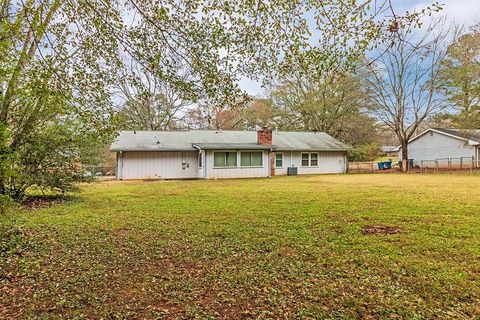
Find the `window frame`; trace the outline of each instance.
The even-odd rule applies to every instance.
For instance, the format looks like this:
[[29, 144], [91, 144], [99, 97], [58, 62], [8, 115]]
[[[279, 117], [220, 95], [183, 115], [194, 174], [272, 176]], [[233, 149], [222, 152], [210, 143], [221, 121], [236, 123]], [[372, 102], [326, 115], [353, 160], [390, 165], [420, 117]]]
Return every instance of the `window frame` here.
[[[318, 167], [319, 165], [319, 153], [317, 152], [312, 152], [314, 153], [310, 153], [310, 163], [309, 161], [310, 167]], [[316, 155], [316, 165], [312, 165], [312, 155]]]
[[203, 153], [204, 155], [203, 151], [200, 151], [198, 154], [198, 165], [199, 169], [203, 168]]
[[[213, 168], [216, 169], [234, 168], [238, 168], [238, 151], [223, 151], [217, 150], [219, 151], [213, 151]], [[215, 163], [215, 155], [218, 153], [223, 153], [224, 155], [224, 165], [222, 166], [216, 166]], [[233, 166], [227, 166], [227, 154], [230, 153], [234, 153], [235, 155], [235, 165]]]
[[[262, 151], [248, 151], [244, 150], [239, 152], [240, 154], [240, 165], [237, 167], [242, 168], [263, 168], [264, 158], [263, 160], [264, 152]], [[254, 153], [259, 153], [260, 155], [261, 164], [259, 165], [251, 165], [252, 163], [252, 154]], [[246, 154], [246, 153], [250, 154], [250, 165], [242, 165], [242, 154]]]
[[[310, 167], [310, 153], [304, 152], [302, 152], [301, 155], [301, 167]], [[307, 155], [307, 159], [304, 159], [303, 155]], [[307, 165], [303, 165], [305, 164], [303, 162], [306, 160], [307, 161]]]
[[[277, 153], [276, 151], [275, 156], [275, 168], [283, 168], [283, 152], [279, 152]], [[281, 165], [279, 166], [277, 165], [277, 161], [280, 161], [277, 158], [278, 155], [282, 156], [281, 157], [280, 162], [281, 160]]]
[[[319, 167], [319, 153], [317, 152], [302, 152], [301, 155], [301, 167], [306, 167], [304, 168], [313, 167], [311, 168]], [[316, 165], [312, 165], [312, 157], [313, 153], [314, 154], [316, 155], [316, 159], [313, 159], [314, 160], [316, 160]], [[304, 159], [303, 155], [308, 155], [308, 159]], [[307, 161], [308, 163], [306, 166], [305, 164], [304, 166], [303, 161]]]

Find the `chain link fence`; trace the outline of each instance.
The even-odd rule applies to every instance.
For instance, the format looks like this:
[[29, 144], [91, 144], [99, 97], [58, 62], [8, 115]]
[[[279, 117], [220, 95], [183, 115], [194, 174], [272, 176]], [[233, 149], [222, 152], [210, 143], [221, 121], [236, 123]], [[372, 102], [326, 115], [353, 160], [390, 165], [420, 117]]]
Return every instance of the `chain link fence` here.
[[[411, 160], [407, 161], [407, 172], [416, 173], [428, 173], [451, 172], [460, 171], [469, 172], [480, 171], [480, 163], [473, 157], [462, 157], [458, 158], [442, 158], [431, 160], [423, 160], [419, 161]], [[348, 162], [347, 173], [384, 173], [401, 172], [401, 168], [402, 164], [398, 162], [392, 162], [392, 164], [386, 168], [375, 161], [369, 162]]]
[[462, 157], [458, 158], [442, 158], [431, 160], [413, 161], [413, 166], [408, 170], [418, 173], [430, 173], [445, 172], [464, 171], [468, 171], [472, 172], [478, 170], [479, 170], [479, 164], [474, 157]]
[[86, 178], [92, 178], [107, 179], [109, 178], [114, 179], [116, 175], [116, 167], [96, 166], [88, 165], [84, 165], [83, 168], [83, 177]]

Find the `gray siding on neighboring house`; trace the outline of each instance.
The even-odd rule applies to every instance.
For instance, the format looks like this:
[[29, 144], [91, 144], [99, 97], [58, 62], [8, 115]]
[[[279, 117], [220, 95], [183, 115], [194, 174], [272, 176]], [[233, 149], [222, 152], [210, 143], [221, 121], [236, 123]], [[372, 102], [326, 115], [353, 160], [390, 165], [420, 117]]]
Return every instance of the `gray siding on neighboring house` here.
[[[430, 131], [414, 140], [409, 143], [408, 150], [409, 158], [414, 160], [415, 162], [420, 161], [432, 160], [448, 158], [475, 157], [476, 155], [476, 147], [469, 145], [467, 141], [446, 135], [434, 131]], [[401, 148], [399, 151], [399, 160], [402, 160]]]
[[[205, 153], [205, 179], [217, 179], [240, 178], [267, 177], [269, 177], [269, 151], [261, 151], [263, 154], [262, 163], [262, 167], [240, 167], [240, 152], [251, 152], [248, 150], [240, 150], [242, 151], [234, 150], [207, 150]], [[237, 152], [237, 167], [233, 168], [214, 168], [214, 152], [223, 152], [221, 151]], [[259, 150], [251, 150], [257, 152]]]
[[304, 151], [307, 153], [318, 153], [318, 166], [314, 167], [303, 167], [301, 161], [303, 152], [291, 151], [276, 151], [276, 153], [283, 153], [283, 167], [275, 169], [275, 175], [287, 175], [287, 168], [293, 166], [298, 168], [298, 174], [317, 174], [340, 173], [344, 173], [346, 170], [346, 152], [326, 152]]
[[144, 152], [138, 151], [123, 152], [117, 156], [117, 175], [119, 179], [182, 179], [199, 178], [198, 157], [198, 152], [193, 151], [181, 152], [162, 152], [148, 151]]

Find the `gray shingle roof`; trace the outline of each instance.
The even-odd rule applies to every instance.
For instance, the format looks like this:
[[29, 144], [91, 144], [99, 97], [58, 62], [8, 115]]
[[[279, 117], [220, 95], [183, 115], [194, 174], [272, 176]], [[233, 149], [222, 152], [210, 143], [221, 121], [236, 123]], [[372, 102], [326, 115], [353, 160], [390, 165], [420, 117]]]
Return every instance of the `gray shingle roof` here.
[[[115, 151], [187, 151], [196, 150], [192, 145], [203, 145], [205, 149], [210, 148], [233, 149], [245, 149], [257, 147], [257, 131], [238, 131], [192, 130], [190, 131], [121, 131], [119, 135], [111, 145], [110, 150]], [[317, 132], [282, 132], [274, 131], [272, 134], [272, 140], [273, 148], [279, 151], [344, 151], [351, 150], [349, 146], [332, 137], [325, 133]]]
[[231, 143], [203, 143], [201, 144], [193, 144], [194, 147], [197, 147], [204, 150], [224, 150], [228, 149], [243, 150], [267, 150], [272, 149], [275, 147], [273, 146], [269, 146], [261, 145], [256, 143], [244, 144], [246, 143], [241, 144]]
[[381, 151], [384, 152], [393, 152], [397, 151], [397, 146], [381, 146]]

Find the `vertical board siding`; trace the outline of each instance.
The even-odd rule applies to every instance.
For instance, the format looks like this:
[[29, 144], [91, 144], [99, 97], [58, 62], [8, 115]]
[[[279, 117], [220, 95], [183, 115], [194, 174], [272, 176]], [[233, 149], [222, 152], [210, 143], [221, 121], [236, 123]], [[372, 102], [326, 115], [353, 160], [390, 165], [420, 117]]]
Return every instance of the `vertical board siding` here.
[[[206, 179], [218, 179], [241, 178], [265, 177], [269, 177], [269, 151], [263, 151], [262, 167], [240, 167], [240, 151], [234, 150], [228, 150], [216, 151], [219, 152], [238, 152], [237, 157], [237, 168], [214, 168], [214, 151], [208, 150], [210, 151], [206, 151], [206, 157], [205, 161], [206, 169]], [[245, 150], [246, 153], [251, 151]]]
[[[409, 158], [415, 161], [421, 161], [450, 158], [470, 157], [475, 156], [475, 147], [468, 145], [465, 141], [434, 132], [433, 131], [431, 136], [429, 132], [408, 144], [408, 150]], [[402, 160], [402, 154], [400, 149], [399, 154], [399, 160]]]
[[[118, 165], [121, 169], [119, 175], [119, 179], [179, 179], [196, 178], [199, 176], [198, 159], [198, 152], [193, 151], [191, 152], [125, 152], [119, 158], [120, 163]], [[183, 161], [189, 164], [188, 168], [183, 169]]]
[[[214, 158], [213, 151], [203, 151], [203, 168], [199, 168], [198, 163], [198, 151], [188, 152], [124, 152], [123, 155], [118, 155], [118, 178], [127, 180], [132, 179], [181, 179], [198, 178], [217, 179], [240, 178], [269, 177], [269, 151], [263, 151], [263, 163], [262, 167], [240, 167], [240, 151], [236, 151], [238, 155], [237, 161], [238, 167], [234, 168], [214, 168]], [[345, 152], [319, 152], [318, 167], [301, 167], [301, 152], [284, 151], [283, 154], [283, 164], [282, 168], [276, 168], [275, 175], [286, 175], [288, 167], [294, 166], [298, 168], [298, 174], [314, 174], [341, 173], [345, 172]], [[182, 165], [185, 160], [190, 166], [184, 169]]]
[[[318, 152], [318, 166], [314, 167], [302, 167], [301, 162], [301, 154], [304, 152], [288, 151], [283, 152], [283, 167], [275, 170], [276, 175], [287, 175], [287, 168], [292, 166], [298, 168], [298, 174], [317, 174], [340, 173], [344, 173], [346, 169], [346, 161], [345, 152]], [[316, 152], [306, 151], [305, 152], [314, 153]]]

